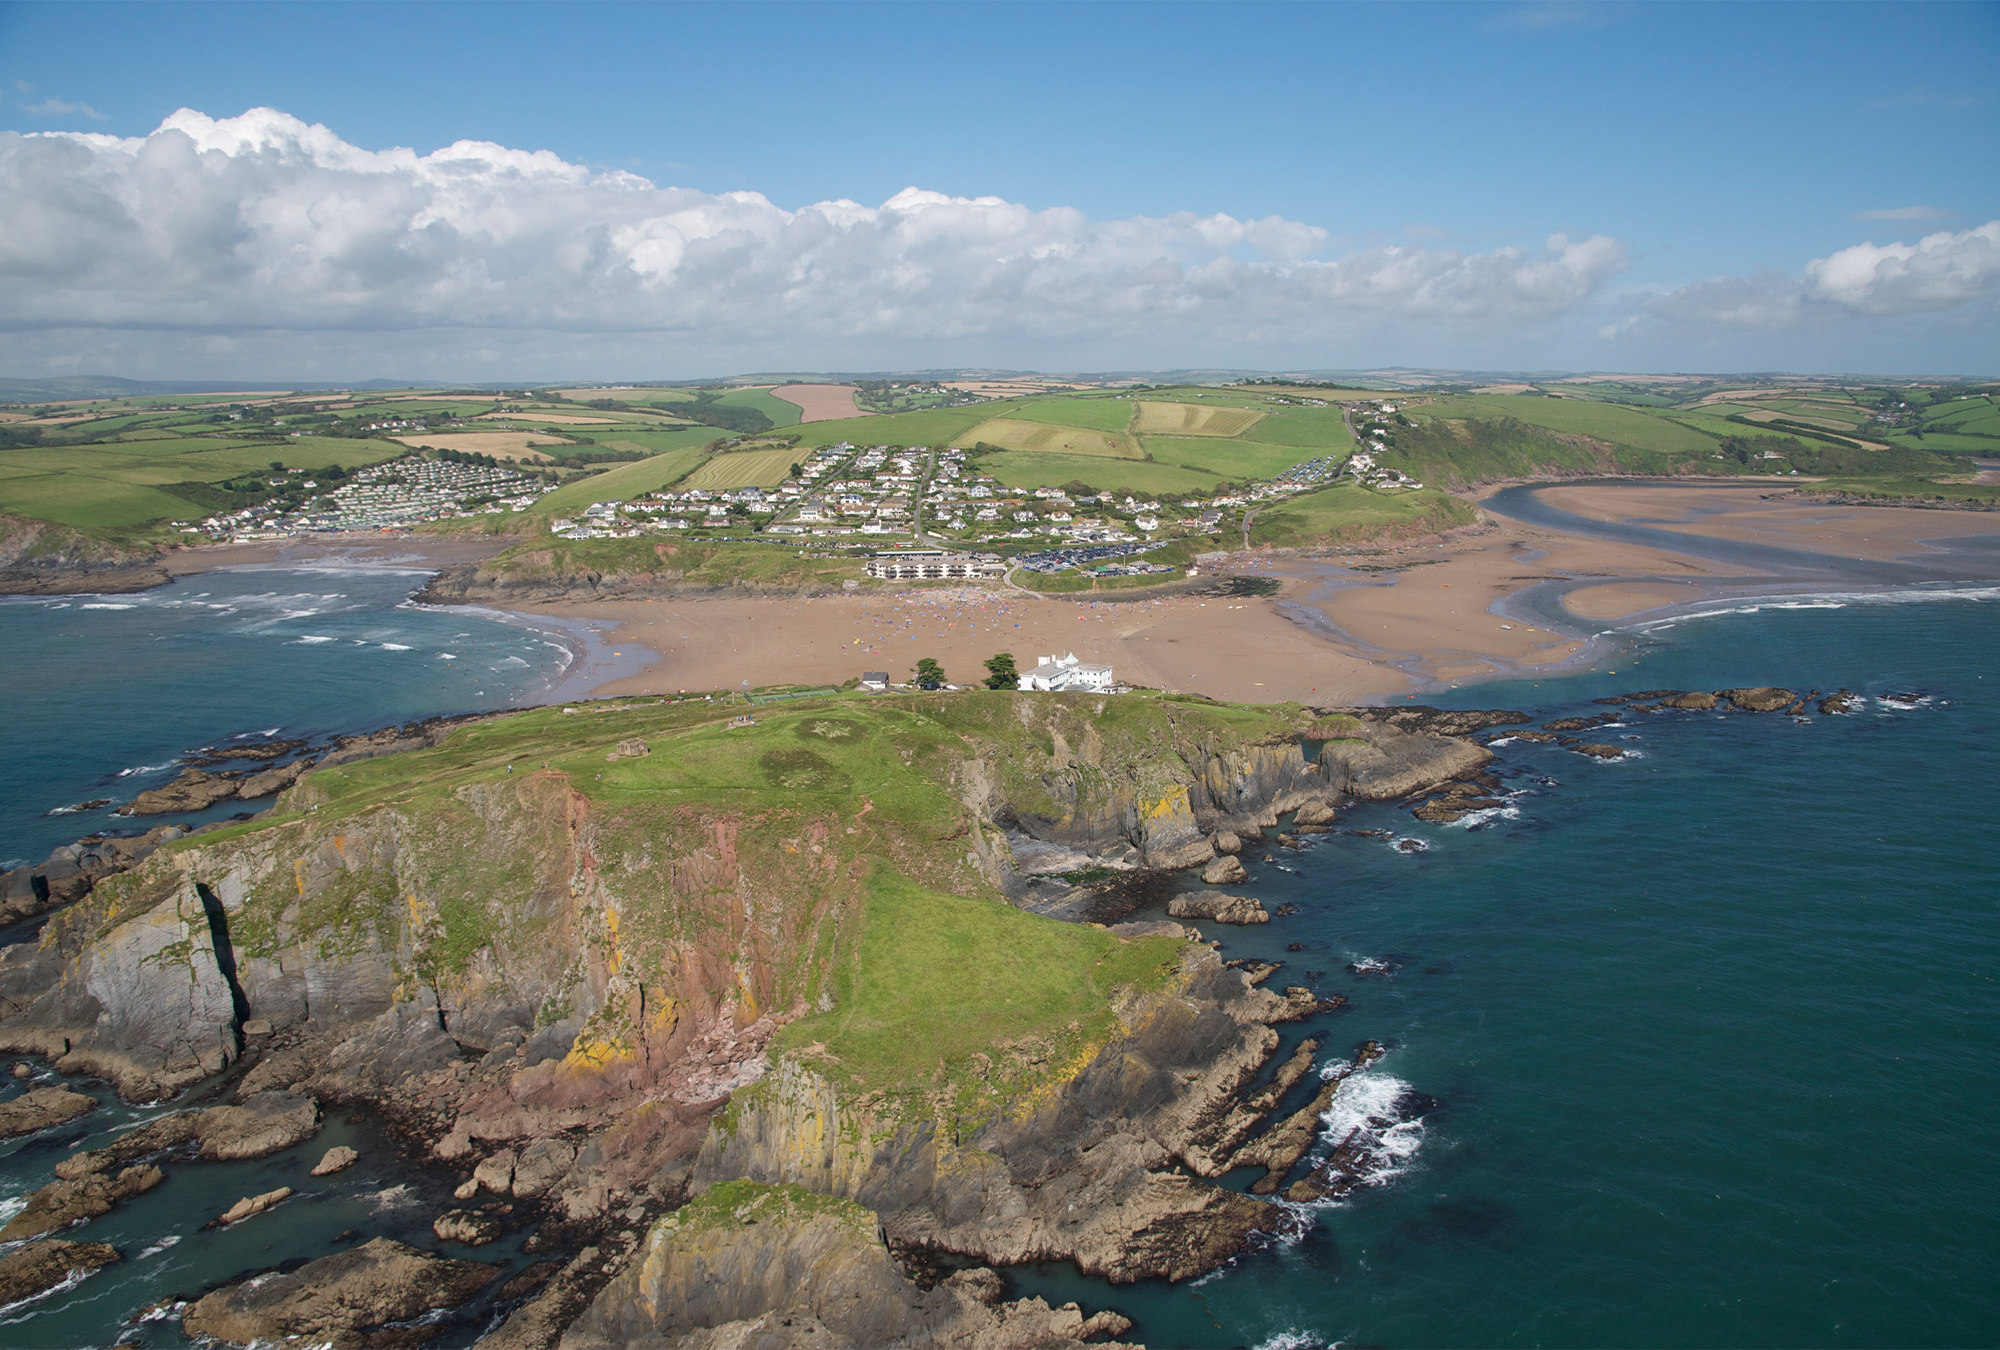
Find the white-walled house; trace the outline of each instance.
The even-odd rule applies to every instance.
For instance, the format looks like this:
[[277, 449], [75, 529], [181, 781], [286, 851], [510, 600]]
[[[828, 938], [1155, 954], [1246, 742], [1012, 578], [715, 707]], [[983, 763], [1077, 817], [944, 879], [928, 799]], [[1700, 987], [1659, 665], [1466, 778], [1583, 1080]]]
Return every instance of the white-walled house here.
[[1018, 675], [1019, 690], [1051, 692], [1078, 691], [1107, 692], [1115, 685], [1112, 666], [1082, 663], [1072, 652], [1059, 657], [1051, 655], [1041, 657], [1038, 665], [1032, 670]]

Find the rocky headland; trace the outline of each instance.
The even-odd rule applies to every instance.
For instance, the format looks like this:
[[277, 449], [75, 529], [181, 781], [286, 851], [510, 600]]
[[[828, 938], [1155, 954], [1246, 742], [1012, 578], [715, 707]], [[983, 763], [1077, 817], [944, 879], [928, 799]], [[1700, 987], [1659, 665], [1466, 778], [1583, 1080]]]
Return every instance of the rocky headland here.
[[[1028, 912], [1126, 881], [1205, 871], [1280, 828], [1327, 829], [1346, 799], [1389, 800], [1479, 774], [1492, 756], [1464, 734], [1525, 717], [1425, 710], [1242, 708], [1195, 698], [976, 692], [797, 704], [743, 726], [707, 704], [608, 703], [398, 729], [321, 750], [263, 818], [151, 841], [142, 855], [71, 885], [37, 941], [0, 950], [0, 1047], [106, 1080], [129, 1100], [155, 1100], [232, 1073], [225, 1103], [164, 1116], [107, 1148], [66, 1158], [29, 1208], [46, 1234], [138, 1195], [189, 1157], [255, 1157], [311, 1139], [325, 1111], [352, 1102], [379, 1110], [420, 1158], [462, 1178], [435, 1231], [468, 1243], [533, 1226], [531, 1272], [440, 1257], [379, 1238], [302, 1269], [208, 1292], [185, 1311], [188, 1330], [236, 1344], [299, 1336], [358, 1346], [477, 1294], [507, 1313], [490, 1345], [1064, 1345], [1123, 1332], [1116, 1313], [1007, 1301], [988, 1267], [1060, 1259], [1116, 1282], [1201, 1275], [1290, 1220], [1261, 1195], [1319, 1193], [1339, 1178], [1298, 1174], [1342, 1062], [1306, 1090], [1333, 1001], [1222, 959], [1180, 924], [1060, 924]], [[1190, 902], [1214, 921], [1269, 919], [1256, 899], [1226, 890]], [[938, 962], [930, 941], [977, 953], [1034, 949], [1032, 964]], [[1257, 1197], [1216, 1186], [1223, 1172], [1253, 1163], [1269, 1173]], [[972, 1268], [928, 1288], [910, 1275], [940, 1260]], [[239, 1223], [287, 1197], [245, 1195]]]

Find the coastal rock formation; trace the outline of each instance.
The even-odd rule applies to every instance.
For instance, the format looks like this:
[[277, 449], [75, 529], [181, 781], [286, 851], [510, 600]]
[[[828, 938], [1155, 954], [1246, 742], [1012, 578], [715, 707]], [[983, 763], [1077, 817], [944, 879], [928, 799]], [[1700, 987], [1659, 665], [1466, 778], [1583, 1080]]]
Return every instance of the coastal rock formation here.
[[1660, 700], [1658, 706], [1684, 710], [1707, 711], [1717, 706], [1718, 700], [1714, 694], [1696, 691]]
[[1604, 744], [1586, 744], [1569, 747], [1572, 752], [1604, 760], [1616, 760], [1625, 758], [1627, 752], [1620, 747]]
[[236, 796], [244, 778], [238, 770], [212, 774], [198, 768], [187, 768], [172, 782], [160, 788], [143, 791], [117, 811], [122, 815], [152, 815], [196, 812]]
[[187, 1333], [242, 1346], [297, 1338], [346, 1348], [367, 1345], [366, 1333], [385, 1324], [404, 1322], [430, 1311], [458, 1306], [495, 1276], [498, 1268], [480, 1263], [443, 1258], [385, 1238], [376, 1238], [358, 1247], [313, 1261], [291, 1273], [271, 1274], [225, 1286], [189, 1306], [182, 1320]]
[[1267, 923], [1269, 918], [1260, 901], [1253, 897], [1210, 891], [1198, 891], [1177, 896], [1169, 903], [1168, 913], [1175, 918], [1191, 918], [1238, 925]]
[[634, 1345], [873, 1347], [929, 1346], [995, 1350], [1080, 1346], [1086, 1338], [1121, 1332], [1132, 1324], [1113, 1312], [1087, 1317], [1073, 1304], [1054, 1310], [1039, 1298], [1003, 1303], [1001, 1280], [989, 1270], [961, 1271], [926, 1292], [903, 1277], [880, 1238], [875, 1216], [857, 1204], [812, 1194], [800, 1187], [726, 1182], [652, 1227], [636, 1260], [604, 1289], [561, 1340], [562, 1350], [603, 1350]]
[[55, 1239], [30, 1242], [0, 1258], [0, 1306], [12, 1304], [55, 1288], [74, 1276], [85, 1274], [121, 1260], [121, 1254], [111, 1245], [102, 1243], [79, 1243]]
[[172, 578], [159, 563], [158, 552], [128, 550], [54, 523], [0, 515], [0, 594], [31, 595], [109, 594], [133, 593], [169, 583]]
[[455, 1242], [468, 1246], [486, 1245], [499, 1237], [503, 1229], [499, 1220], [492, 1215], [478, 1211], [454, 1209], [438, 1217], [432, 1224], [433, 1233], [441, 1240]]
[[1719, 698], [1725, 698], [1739, 710], [1755, 712], [1767, 712], [1778, 711], [1795, 702], [1799, 697], [1793, 690], [1771, 687], [1739, 688], [1716, 691]]
[[164, 1180], [164, 1173], [153, 1165], [127, 1167], [114, 1178], [95, 1173], [75, 1180], [57, 1180], [30, 1195], [25, 1206], [0, 1232], [0, 1242], [16, 1241], [60, 1229], [81, 1220], [105, 1214], [125, 1200], [152, 1189]]
[[153, 1154], [180, 1147], [195, 1138], [202, 1112], [180, 1112], [162, 1117], [121, 1135], [111, 1144], [99, 1150], [78, 1152], [56, 1164], [55, 1171], [58, 1178], [73, 1179], [94, 1175]]
[[161, 844], [184, 836], [190, 832], [178, 826], [159, 826], [136, 838], [94, 836], [54, 849], [45, 863], [20, 866], [0, 874], [0, 925], [39, 915], [80, 899], [100, 880], [137, 866]]
[[226, 1226], [264, 1212], [295, 1194], [291, 1187], [280, 1187], [256, 1196], [240, 1199], [214, 1221], [210, 1226]]
[[15, 1099], [0, 1103], [0, 1139], [31, 1133], [75, 1119], [97, 1108], [98, 1102], [91, 1097], [62, 1088], [38, 1088], [30, 1091]]
[[1239, 858], [1232, 856], [1223, 856], [1213, 860], [1203, 870], [1202, 879], [1206, 884], [1213, 885], [1242, 883], [1247, 880], [1247, 873]]
[[316, 1177], [335, 1174], [351, 1166], [358, 1160], [359, 1154], [355, 1149], [344, 1145], [337, 1145], [327, 1150], [320, 1160], [311, 1170], [311, 1175]]
[[265, 1091], [250, 1098], [240, 1106], [219, 1106], [201, 1113], [196, 1128], [202, 1158], [236, 1160], [263, 1157], [309, 1139], [319, 1128], [318, 1105], [309, 1097], [287, 1091]]
[[1440, 726], [1476, 728], [1529, 719], [1508, 712], [1449, 714], [1430, 709], [1395, 709], [1396, 717], [1375, 709], [1317, 709], [1324, 719], [1339, 715], [1353, 725], [1339, 728], [1348, 734], [1326, 740], [1318, 758], [1332, 787], [1364, 800], [1393, 800], [1446, 780], [1462, 778], [1480, 769], [1493, 758], [1490, 752], [1471, 742], [1430, 728]]

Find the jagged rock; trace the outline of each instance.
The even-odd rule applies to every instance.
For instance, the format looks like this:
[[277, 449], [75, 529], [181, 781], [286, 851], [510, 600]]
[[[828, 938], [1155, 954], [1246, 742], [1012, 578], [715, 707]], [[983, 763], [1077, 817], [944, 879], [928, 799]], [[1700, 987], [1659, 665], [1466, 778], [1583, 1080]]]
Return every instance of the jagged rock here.
[[214, 1221], [211, 1226], [226, 1226], [263, 1212], [290, 1197], [294, 1193], [291, 1187], [282, 1187], [251, 1197], [240, 1199]]
[[302, 1142], [317, 1132], [320, 1120], [317, 1104], [312, 1098], [287, 1091], [267, 1091], [252, 1096], [240, 1106], [219, 1106], [201, 1113], [196, 1129], [204, 1159], [239, 1160], [263, 1157]]
[[1159, 936], [1171, 937], [1187, 941], [1200, 941], [1199, 931], [1182, 925], [1166, 921], [1130, 922], [1111, 925], [1107, 931], [1124, 938], [1137, 938]]
[[1243, 846], [1243, 840], [1232, 831], [1218, 831], [1212, 836], [1211, 844], [1217, 854], [1230, 855], [1239, 854]]
[[1304, 845], [1294, 835], [1287, 833], [1280, 833], [1277, 837], [1277, 843], [1281, 847], [1296, 851], [1303, 849]]
[[1623, 696], [1627, 702], [1648, 701], [1655, 701], [1679, 696], [1688, 691], [1674, 689], [1655, 689], [1632, 693]]
[[532, 1197], [546, 1192], [567, 1174], [576, 1160], [578, 1151], [575, 1145], [561, 1139], [542, 1139], [521, 1149], [513, 1166], [511, 1189], [514, 1196]]
[[480, 1183], [473, 1179], [468, 1179], [453, 1189], [453, 1197], [461, 1202], [474, 1200], [478, 1195], [481, 1189]]
[[302, 759], [245, 778], [238, 786], [235, 795], [242, 799], [248, 800], [269, 796], [292, 786], [315, 763], [311, 760]]
[[497, 1239], [503, 1230], [502, 1223], [493, 1216], [482, 1212], [458, 1209], [449, 1211], [437, 1218], [432, 1225], [433, 1232], [440, 1240], [457, 1242], [469, 1246], [483, 1245]]
[[335, 1174], [354, 1164], [358, 1160], [359, 1154], [355, 1149], [344, 1145], [337, 1145], [327, 1150], [320, 1161], [311, 1169], [311, 1176], [321, 1176]]
[[1260, 901], [1253, 897], [1210, 891], [1199, 891], [1176, 896], [1169, 902], [1168, 913], [1177, 918], [1207, 919], [1215, 922], [1242, 925], [1267, 923], [1269, 918]]
[[407, 1321], [430, 1311], [458, 1306], [496, 1275], [498, 1268], [481, 1263], [443, 1258], [383, 1237], [358, 1247], [313, 1261], [293, 1272], [261, 1276], [212, 1292], [187, 1308], [182, 1321], [187, 1333], [240, 1345], [298, 1338], [345, 1347], [362, 1345], [361, 1333], [386, 1323]]
[[118, 811], [121, 815], [137, 816], [200, 811], [237, 795], [242, 775], [235, 773], [211, 774], [196, 767], [185, 770], [172, 782], [160, 788], [143, 791]]
[[1226, 855], [1215, 859], [1206, 866], [1201, 875], [1202, 880], [1208, 885], [1237, 884], [1247, 881], [1248, 875], [1241, 862], [1238, 858]]
[[76, 1273], [87, 1273], [120, 1260], [121, 1256], [112, 1245], [101, 1243], [80, 1243], [52, 1239], [30, 1243], [0, 1258], [0, 1305], [11, 1304], [55, 1288]]
[[1618, 720], [1620, 714], [1614, 713], [1601, 714], [1557, 719], [1541, 725], [1544, 732], [1563, 732], [1581, 730], [1606, 722]]
[[1860, 701], [1848, 690], [1843, 688], [1834, 694], [1828, 696], [1820, 701], [1817, 706], [1819, 713], [1826, 715], [1849, 713], [1857, 710]]
[[30, 1195], [25, 1207], [0, 1232], [0, 1242], [11, 1242], [63, 1228], [75, 1222], [104, 1214], [123, 1201], [151, 1189], [164, 1181], [164, 1173], [156, 1166], [144, 1165], [125, 1168], [116, 1178], [92, 1174], [73, 1180], [57, 1180]]
[[1605, 744], [1581, 744], [1571, 747], [1572, 752], [1606, 760], [1615, 760], [1623, 758], [1626, 752], [1619, 747]]
[[474, 1170], [472, 1181], [480, 1187], [497, 1194], [505, 1195], [511, 1193], [515, 1155], [512, 1150], [503, 1149], [481, 1161]]
[[498, 1296], [501, 1301], [509, 1301], [527, 1296], [546, 1285], [563, 1267], [558, 1262], [538, 1262], [531, 1265], [509, 1280], [501, 1287]]
[[1764, 712], [1778, 711], [1799, 698], [1793, 690], [1772, 687], [1722, 689], [1716, 693], [1741, 711]]
[[967, 1348], [1076, 1346], [1087, 1336], [1114, 1333], [1131, 1325], [1116, 1314], [1087, 1319], [1075, 1304], [1053, 1310], [1040, 1298], [1003, 1303], [1000, 1282], [992, 1272], [961, 1272], [925, 1292], [898, 1272], [879, 1236], [876, 1216], [853, 1203], [815, 1196], [795, 1186], [768, 1187], [737, 1182], [727, 1184], [653, 1226], [638, 1258], [611, 1281], [562, 1337], [562, 1350], [609, 1350], [637, 1343], [705, 1347], [829, 1347], [957, 1346]]
[[0, 1139], [31, 1133], [76, 1119], [96, 1109], [98, 1104], [94, 1098], [58, 1087], [32, 1089], [18, 1098], [0, 1104]]
[[1711, 693], [1696, 691], [1661, 700], [1659, 706], [1676, 709], [1705, 711], [1713, 709], [1717, 704], [1717, 697]]
[[1225, 967], [1242, 971], [1247, 981], [1253, 986], [1261, 984], [1272, 974], [1282, 967], [1284, 963], [1251, 959], [1249, 960], [1232, 960], [1224, 963]]
[[1337, 816], [1332, 806], [1323, 801], [1310, 801], [1298, 808], [1294, 816], [1294, 823], [1296, 827], [1331, 825], [1336, 822]]
[[1474, 772], [1492, 759], [1491, 752], [1469, 741], [1424, 730], [1405, 731], [1392, 721], [1362, 719], [1356, 736], [1327, 742], [1318, 758], [1336, 788], [1366, 800], [1390, 800]]
[[179, 1112], [159, 1118], [124, 1134], [102, 1149], [77, 1153], [57, 1163], [54, 1170], [58, 1178], [73, 1179], [98, 1174], [153, 1153], [178, 1147], [195, 1138], [201, 1112]]

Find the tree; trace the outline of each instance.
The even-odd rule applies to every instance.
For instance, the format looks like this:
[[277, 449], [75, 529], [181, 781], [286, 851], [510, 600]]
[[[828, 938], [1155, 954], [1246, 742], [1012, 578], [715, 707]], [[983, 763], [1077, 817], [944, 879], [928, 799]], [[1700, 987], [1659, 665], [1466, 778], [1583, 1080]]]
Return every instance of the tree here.
[[790, 465], [790, 475], [795, 478], [800, 477], [802, 473], [800, 464], [795, 462]]
[[945, 682], [945, 674], [941, 666], [936, 660], [927, 657], [919, 660], [915, 667], [915, 682], [920, 688], [933, 689], [941, 687]]
[[985, 685], [990, 689], [1012, 689], [1017, 687], [1019, 678], [1013, 654], [1002, 651], [983, 663], [989, 673]]

